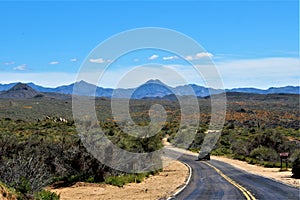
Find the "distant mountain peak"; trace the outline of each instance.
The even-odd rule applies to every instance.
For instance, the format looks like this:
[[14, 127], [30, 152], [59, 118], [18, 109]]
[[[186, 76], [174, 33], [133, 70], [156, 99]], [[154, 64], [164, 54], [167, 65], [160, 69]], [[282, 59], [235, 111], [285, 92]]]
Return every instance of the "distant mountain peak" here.
[[32, 88], [28, 85], [23, 83], [17, 83], [17, 84], [13, 86], [13, 87], [6, 91], [1, 94], [0, 97], [5, 98], [30, 98], [34, 97], [40, 93], [38, 92]]
[[172, 91], [171, 91], [169, 86], [160, 81], [161, 80], [155, 79], [156, 80], [150, 79], [152, 80], [149, 80], [145, 83], [136, 88], [134, 92], [131, 97], [136, 99], [140, 99], [146, 97], [162, 97], [166, 95], [172, 94]]
[[15, 85], [10, 89], [7, 91], [32, 91], [37, 92], [28, 85], [23, 83], [18, 82], [20, 83], [18, 83]]
[[144, 83], [145, 84], [154, 84], [163, 85], [167, 85], [158, 79], [151, 79]]
[[90, 83], [83, 80], [82, 80], [78, 82], [76, 82], [75, 81], [74, 86], [81, 87], [92, 87], [93, 88], [98, 86], [95, 85]]
[[75, 83], [84, 84], [91, 84], [83, 80], [81, 80], [78, 82]]
[[[48, 93], [43, 95], [49, 96], [51, 92], [52, 93], [57, 93], [69, 95], [73, 94], [85, 96], [92, 96], [112, 98], [133, 98], [137, 99], [146, 98], [161, 98], [165, 96], [169, 99], [169, 95], [174, 94], [178, 96], [186, 96], [195, 95], [199, 97], [205, 97], [211, 95], [222, 93], [224, 92], [224, 90], [216, 89], [212, 88], [208, 88], [204, 86], [193, 84], [182, 85], [174, 87], [169, 86], [161, 81], [157, 79], [151, 79], [143, 84], [135, 88], [128, 88], [130, 89], [120, 88], [115, 89], [109, 88], [104, 88], [94, 85], [83, 80], [67, 85], [59, 86], [55, 88], [48, 88], [30, 83], [25, 84], [23, 83], [18, 83], [0, 84], [0, 98], [31, 98], [42, 93]], [[268, 89], [246, 88], [242, 88], [226, 89], [226, 91], [230, 97], [230, 92], [258, 94], [300, 94], [300, 86], [286, 86], [284, 87], [271, 87]], [[62, 96], [62, 98], [70, 98], [66, 96]], [[54, 96], [58, 96], [57, 94]]]

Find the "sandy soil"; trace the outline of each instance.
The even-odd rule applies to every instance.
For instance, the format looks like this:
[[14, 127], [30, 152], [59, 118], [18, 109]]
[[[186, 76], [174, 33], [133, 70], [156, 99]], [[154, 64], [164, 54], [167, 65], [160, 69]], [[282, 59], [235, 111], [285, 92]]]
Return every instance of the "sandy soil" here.
[[60, 194], [62, 200], [109, 200], [140, 199], [154, 200], [160, 199], [164, 199], [170, 196], [178, 190], [185, 182], [188, 176], [188, 168], [183, 164], [175, 160], [172, 164], [164, 168], [163, 172], [159, 173], [158, 175], [152, 176], [146, 179], [141, 183], [134, 183], [128, 184], [121, 188], [109, 185], [101, 184], [77, 183], [70, 187], [55, 189], [49, 189], [53, 192]]
[[16, 195], [12, 194], [10, 194], [12, 193], [8, 191], [8, 189], [1, 185], [0, 186], [0, 200], [17, 200], [17, 199]]

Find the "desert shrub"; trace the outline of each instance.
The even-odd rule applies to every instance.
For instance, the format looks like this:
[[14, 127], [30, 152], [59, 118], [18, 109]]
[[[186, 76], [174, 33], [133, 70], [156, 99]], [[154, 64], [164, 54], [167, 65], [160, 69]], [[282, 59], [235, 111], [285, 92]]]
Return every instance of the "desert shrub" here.
[[126, 175], [128, 176], [112, 176], [108, 177], [105, 179], [105, 183], [108, 184], [115, 186], [121, 187], [126, 184], [132, 182], [134, 182], [134, 179], [135, 177], [131, 175]]
[[0, 170], [0, 179], [4, 182], [10, 186], [15, 188], [19, 192], [24, 194], [28, 193], [32, 194], [33, 192], [38, 191], [43, 187], [50, 183], [51, 174], [49, 172], [48, 167], [44, 164], [43, 160], [40, 156], [36, 155], [31, 155], [31, 156], [19, 154], [13, 158], [5, 160], [1, 163]]
[[105, 179], [105, 183], [108, 184], [116, 186], [121, 187], [129, 183], [134, 183], [132, 182], [138, 183], [142, 182], [145, 178], [149, 177], [149, 175], [153, 175], [159, 172], [160, 171], [154, 171], [146, 173], [130, 174], [126, 174], [118, 176], [109, 176]]
[[238, 160], [245, 161], [246, 157], [243, 155], [235, 154], [234, 153], [233, 158]]
[[231, 148], [232, 152], [236, 155], [249, 156], [249, 149], [247, 147], [247, 142], [249, 141], [240, 140], [242, 139], [238, 139], [234, 140], [231, 144]]
[[60, 195], [57, 194], [53, 192], [45, 190], [42, 190], [34, 194], [34, 199], [37, 200], [58, 200], [60, 199]]
[[298, 158], [293, 162], [292, 167], [292, 173], [293, 173], [292, 177], [295, 178], [300, 178], [300, 158]]
[[289, 150], [288, 140], [281, 132], [281, 130], [275, 129], [270, 129], [256, 135], [253, 140], [249, 143], [248, 144], [248, 148], [250, 153], [253, 149], [260, 147], [262, 145], [273, 149], [278, 152], [285, 152]]
[[15, 152], [16, 149], [18, 145], [17, 146], [18, 142], [17, 137], [14, 135], [9, 134], [4, 132], [0, 132], [0, 162], [2, 158]]
[[121, 187], [126, 184], [128, 183], [137, 182], [141, 182], [142, 177], [134, 174], [129, 174], [127, 175], [115, 176], [111, 176], [106, 178], [105, 181], [106, 184], [110, 184], [116, 186]]
[[259, 162], [257, 159], [249, 157], [244, 157], [244, 160], [242, 161], [245, 161], [250, 164], [258, 164]]
[[263, 161], [278, 161], [278, 157], [279, 157], [277, 152], [273, 149], [268, 147], [261, 146], [257, 148], [255, 148], [255, 149], [251, 151], [250, 156], [251, 157], [258, 160]]
[[263, 165], [263, 166], [268, 168], [272, 168], [276, 167], [277, 168], [281, 167], [281, 163], [279, 162], [261, 162], [263, 163], [260, 162], [259, 164]]
[[[0, 120], [0, 179], [9, 186], [15, 188], [26, 196], [31, 196], [36, 192], [40, 191], [44, 186], [58, 181], [62, 182], [62, 186], [71, 184], [76, 181], [103, 182], [108, 175], [112, 175], [119, 176], [121, 173], [106, 166], [101, 163], [88, 152], [77, 134], [73, 123], [54, 122], [52, 118], [48, 119], [33, 122], [6, 120]], [[111, 134], [110, 138], [116, 145], [120, 146], [129, 151], [136, 152], [152, 152], [162, 147], [161, 141], [163, 137], [161, 133], [151, 137], [138, 139], [131, 137], [119, 130], [114, 123], [107, 123], [105, 128], [108, 129]], [[135, 179], [139, 182], [139, 177]]]
[[212, 151], [211, 154], [214, 155], [218, 156], [222, 156], [230, 154], [232, 154], [232, 151], [229, 149], [222, 147], [223, 148], [218, 148]]
[[291, 155], [291, 159], [293, 159], [292, 166], [292, 172], [293, 176], [292, 177], [296, 178], [300, 178], [300, 151], [295, 150], [295, 152]]
[[75, 133], [73, 127], [68, 124], [50, 122], [50, 120], [40, 121], [37, 123], [28, 122], [0, 121], [0, 179], [9, 186], [14, 188], [25, 196], [32, 196], [33, 193], [39, 191], [45, 186], [57, 179], [54, 177], [60, 177], [72, 181], [72, 177], [77, 177], [75, 181], [83, 181], [92, 176], [93, 180], [99, 182], [104, 181], [104, 174], [111, 169], [105, 167], [96, 159], [88, 153]]
[[195, 136], [194, 140], [193, 140], [192, 144], [189, 145], [189, 149], [194, 149], [199, 151], [201, 147], [201, 143], [202, 144], [205, 137], [205, 135], [204, 131], [198, 132], [200, 131], [198, 131]]
[[293, 162], [298, 158], [300, 158], [300, 149], [298, 148], [296, 149], [295, 149], [292, 151], [290, 156], [289, 157], [289, 161]]

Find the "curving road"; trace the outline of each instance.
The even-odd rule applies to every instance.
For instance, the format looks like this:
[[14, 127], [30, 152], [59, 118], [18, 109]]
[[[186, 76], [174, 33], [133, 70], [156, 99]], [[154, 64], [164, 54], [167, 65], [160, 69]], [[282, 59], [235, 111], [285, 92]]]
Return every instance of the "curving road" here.
[[300, 200], [300, 192], [299, 188], [292, 187], [270, 179], [248, 173], [247, 172], [236, 168], [224, 162], [214, 160], [208, 161], [195, 161], [196, 156], [186, 155], [185, 154], [179, 159], [191, 166], [193, 174], [190, 182], [185, 189], [174, 198], [175, 199], [193, 200], [200, 199], [226, 199], [231, 200], [250, 199], [283, 200]]

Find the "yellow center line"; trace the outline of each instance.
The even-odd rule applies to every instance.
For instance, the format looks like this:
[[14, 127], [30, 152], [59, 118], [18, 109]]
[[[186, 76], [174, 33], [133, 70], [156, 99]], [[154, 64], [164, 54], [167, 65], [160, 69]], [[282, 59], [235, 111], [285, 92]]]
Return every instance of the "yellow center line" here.
[[256, 200], [256, 198], [245, 188], [227, 176], [220, 170], [214, 166], [206, 162], [202, 162], [211, 167], [226, 180], [241, 191], [247, 200]]

